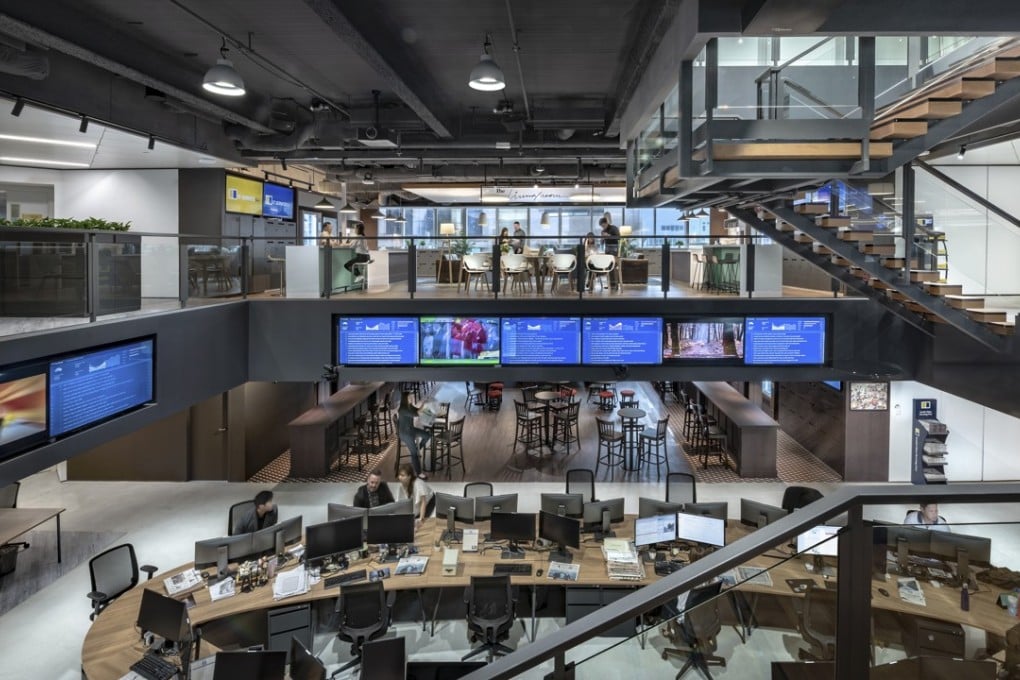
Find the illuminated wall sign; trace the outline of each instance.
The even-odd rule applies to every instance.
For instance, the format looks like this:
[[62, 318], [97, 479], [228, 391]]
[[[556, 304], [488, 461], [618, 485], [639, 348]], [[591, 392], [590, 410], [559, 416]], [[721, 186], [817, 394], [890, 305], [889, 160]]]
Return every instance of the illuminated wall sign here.
[[261, 216], [263, 208], [263, 185], [261, 181], [249, 179], [234, 175], [226, 174], [226, 212], [239, 213]]

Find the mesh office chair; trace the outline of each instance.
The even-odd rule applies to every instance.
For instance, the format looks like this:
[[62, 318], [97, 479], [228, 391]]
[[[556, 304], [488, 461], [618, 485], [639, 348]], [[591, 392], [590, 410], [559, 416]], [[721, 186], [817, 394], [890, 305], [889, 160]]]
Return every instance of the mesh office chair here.
[[393, 590], [388, 596], [381, 581], [341, 586], [335, 611], [338, 628], [337, 636], [341, 641], [351, 642], [351, 654], [355, 657], [335, 672], [332, 677], [360, 663], [364, 643], [382, 636], [388, 630], [391, 620], [391, 612], [395, 595]]
[[566, 471], [566, 488], [565, 493], [570, 494], [581, 494], [584, 503], [596, 501], [594, 483], [594, 472], [589, 469], [571, 469]]
[[255, 505], [253, 500], [248, 500], [233, 504], [229, 509], [228, 518], [228, 535], [232, 536], [243, 532], [237, 531], [238, 525], [248, 511], [254, 509]]
[[665, 648], [661, 654], [664, 660], [671, 656], [681, 656], [687, 659], [676, 676], [677, 680], [692, 669], [696, 669], [706, 678], [712, 678], [709, 665], [727, 666], [724, 658], [711, 655], [717, 648], [717, 637], [721, 630], [721, 622], [718, 605], [722, 582], [717, 582], [704, 587], [692, 589], [687, 600], [684, 616], [682, 620], [673, 619], [667, 623], [665, 630], [666, 637], [672, 642], [678, 644], [678, 648]]
[[512, 653], [513, 650], [499, 643], [508, 638], [515, 618], [516, 600], [510, 582], [510, 575], [498, 576], [472, 576], [470, 585], [465, 590], [464, 601], [467, 607], [466, 617], [472, 643], [481, 639], [482, 645], [461, 658], [466, 660], [485, 652], [490, 663], [494, 656]]
[[[8, 508], [12, 509], [17, 507], [17, 500], [20, 489], [20, 482], [14, 482], [0, 490], [0, 508]], [[28, 549], [30, 546], [28, 542], [16, 542], [3, 545], [19, 546], [23, 549]]]
[[[137, 585], [139, 580], [139, 569], [133, 545], [123, 544], [109, 549], [92, 558], [89, 562], [89, 568], [92, 591], [87, 595], [92, 602], [93, 610], [90, 614], [90, 620], [94, 620], [97, 615], [119, 596]], [[139, 568], [146, 573], [149, 581], [158, 568], [152, 565], [143, 565]]]
[[795, 510], [803, 507], [823, 497], [821, 493], [814, 488], [801, 486], [789, 486], [784, 492], [781, 507], [791, 513]]
[[672, 503], [696, 503], [696, 481], [694, 476], [688, 473], [672, 472], [667, 474], [666, 489], [666, 501]]
[[473, 482], [465, 484], [463, 492], [463, 496], [466, 498], [470, 497], [489, 496], [494, 495], [493, 485], [489, 482]]
[[835, 659], [837, 591], [818, 587], [811, 587], [806, 592], [802, 614], [798, 622], [798, 628], [805, 641], [811, 647], [807, 650], [801, 649], [797, 653], [801, 660], [827, 661]]

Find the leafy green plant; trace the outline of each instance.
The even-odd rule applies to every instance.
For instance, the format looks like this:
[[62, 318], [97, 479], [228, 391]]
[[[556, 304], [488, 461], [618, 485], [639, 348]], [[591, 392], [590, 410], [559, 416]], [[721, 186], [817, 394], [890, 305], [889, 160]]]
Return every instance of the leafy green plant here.
[[21, 218], [12, 220], [6, 219], [0, 219], [0, 227], [41, 228], [70, 229], [92, 231], [128, 231], [132, 222], [117, 222], [91, 217], [83, 219], [59, 218], [44, 217], [46, 218], [33, 218], [27, 219]]

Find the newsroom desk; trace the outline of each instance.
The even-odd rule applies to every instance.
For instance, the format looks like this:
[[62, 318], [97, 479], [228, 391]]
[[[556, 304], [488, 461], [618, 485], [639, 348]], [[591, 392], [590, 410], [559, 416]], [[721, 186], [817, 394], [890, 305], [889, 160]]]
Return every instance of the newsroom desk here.
[[371, 382], [362, 384], [350, 384], [341, 389], [317, 406], [300, 415], [289, 423], [291, 458], [290, 477], [323, 477], [328, 474], [332, 464], [340, 454], [340, 437], [353, 426], [356, 419], [367, 414], [369, 398], [373, 395], [381, 396], [388, 382]]
[[[90, 680], [117, 680], [145, 652], [135, 626], [142, 590], [148, 587], [162, 593], [162, 580], [193, 566], [189, 562], [161, 574], [122, 595], [97, 618], [85, 636], [82, 649], [82, 675]], [[1000, 639], [1018, 622], [995, 603], [997, 592], [986, 586], [972, 595], [970, 611], [960, 611], [958, 590], [923, 586], [928, 606], [909, 605], [895, 596], [895, 580], [884, 582], [872, 581], [872, 612], [930, 619], [972, 626]], [[387, 591], [435, 591], [436, 603], [431, 608], [433, 620], [443, 589], [464, 590], [472, 576], [491, 576], [494, 564], [503, 562], [495, 548], [482, 553], [460, 553], [456, 576], [442, 576], [442, 549], [435, 548], [446, 522], [430, 519], [414, 533], [421, 554], [430, 556], [425, 574], [418, 576], [394, 576], [382, 582]], [[550, 587], [599, 596], [599, 602], [586, 598], [592, 610], [635, 589], [659, 580], [651, 565], [645, 565], [646, 578], [636, 582], [609, 580], [600, 545], [588, 540], [573, 560], [581, 566], [577, 582], [556, 581], [535, 574], [539, 568], [548, 571], [548, 554], [528, 549], [524, 562], [532, 563], [531, 575], [511, 575], [512, 585], [529, 588]], [[264, 614], [270, 610], [337, 598], [338, 588], [325, 589], [321, 581], [304, 594], [274, 602], [271, 584], [212, 603], [206, 587], [193, 591], [196, 604], [190, 611], [191, 624], [199, 629], [220, 624], [222, 629], [242, 631], [246, 627], [233, 624], [237, 616]], [[772, 585], [739, 584], [739, 591], [763, 600], [775, 600], [779, 609], [796, 617], [796, 602], [805, 596], [788, 588], [786, 578], [809, 579], [822, 588], [823, 580], [807, 572], [801, 560], [767, 554], [748, 559], [746, 565], [770, 568]], [[748, 534], [751, 530], [730, 519], [726, 533], [729, 544]], [[632, 538], [634, 516], [630, 515], [615, 529], [619, 538]], [[383, 565], [368, 557], [351, 564], [350, 569], [376, 569]], [[201, 645], [201, 657], [219, 651], [206, 637]], [[767, 613], [766, 602], [754, 602], [759, 620]], [[892, 588], [893, 597], [879, 595], [879, 587]], [[488, 530], [488, 522], [479, 522], [475, 525], [482, 534]], [[426, 624], [427, 611], [423, 613], [422, 626]], [[533, 617], [531, 639], [536, 634]], [[629, 634], [636, 635], [636, 627], [631, 627]], [[563, 597], [569, 603], [569, 591]]]
[[726, 382], [693, 382], [694, 387], [706, 398], [705, 410], [717, 419], [718, 425], [727, 435], [730, 452], [736, 463], [738, 473], [741, 477], [754, 478], [758, 477], [773, 478], [778, 474], [776, 466], [778, 423]]
[[54, 517], [56, 522], [57, 556], [58, 563], [62, 561], [61, 544], [61, 527], [60, 516], [65, 508], [38, 508], [25, 507], [21, 508], [8, 508], [0, 509], [0, 546], [8, 543]]

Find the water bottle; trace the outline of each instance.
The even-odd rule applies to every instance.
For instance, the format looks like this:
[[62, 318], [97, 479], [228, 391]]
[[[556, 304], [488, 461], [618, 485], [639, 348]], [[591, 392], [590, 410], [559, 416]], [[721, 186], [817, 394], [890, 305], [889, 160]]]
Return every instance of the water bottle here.
[[961, 597], [960, 602], [961, 610], [965, 611], [969, 611], [970, 605], [969, 587], [967, 583], [964, 583], [961, 590]]

